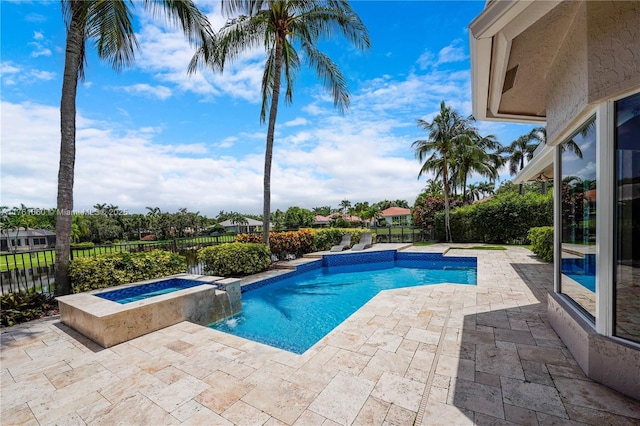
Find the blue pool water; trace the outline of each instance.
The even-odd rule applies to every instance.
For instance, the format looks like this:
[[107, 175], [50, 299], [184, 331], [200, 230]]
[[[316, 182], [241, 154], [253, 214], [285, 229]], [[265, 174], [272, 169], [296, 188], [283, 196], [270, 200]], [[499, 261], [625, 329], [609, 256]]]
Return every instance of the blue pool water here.
[[568, 258], [562, 259], [562, 273], [566, 275], [574, 280], [584, 287], [593, 292], [595, 292], [595, 254], [587, 254], [582, 258]]
[[345, 264], [318, 267], [267, 285], [255, 285], [255, 289], [242, 293], [243, 311], [234, 317], [209, 326], [215, 329], [300, 354], [304, 352], [382, 290], [442, 283], [476, 284], [476, 258], [459, 258], [448, 261], [441, 256], [424, 258], [424, 254], [421, 258], [404, 258], [371, 263]]
[[174, 278], [165, 280], [111, 291], [97, 294], [96, 296], [122, 304], [125, 304], [176, 291], [204, 284], [204, 282], [177, 278]]

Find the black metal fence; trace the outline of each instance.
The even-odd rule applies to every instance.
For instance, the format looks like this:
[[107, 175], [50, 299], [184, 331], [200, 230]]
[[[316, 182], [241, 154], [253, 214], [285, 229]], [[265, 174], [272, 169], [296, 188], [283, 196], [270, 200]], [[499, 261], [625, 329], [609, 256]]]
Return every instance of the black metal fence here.
[[[24, 291], [38, 292], [52, 295], [54, 291], [55, 261], [55, 250], [50, 249], [0, 254], [0, 285], [2, 294]], [[197, 261], [196, 254], [199, 248], [234, 241], [234, 235], [221, 235], [219, 236], [193, 237], [161, 241], [141, 242], [134, 242], [108, 245], [80, 247], [72, 247], [70, 258], [94, 256], [106, 253], [149, 251], [159, 249], [182, 254], [187, 258], [188, 273], [203, 274], [202, 265]], [[370, 229], [377, 234], [376, 243], [410, 243], [432, 241], [436, 238], [434, 233], [417, 228], [403, 227], [376, 227]]]
[[[0, 285], [2, 294], [24, 291], [38, 292], [51, 295], [54, 291], [55, 261], [55, 250], [51, 249], [11, 253], [0, 253]], [[199, 248], [233, 241], [234, 235], [221, 235], [218, 236], [194, 237], [162, 241], [136, 242], [97, 246], [75, 247], [71, 249], [70, 258], [94, 256], [99, 254], [125, 252], [141, 252], [159, 249], [181, 254], [186, 257], [189, 273], [202, 274], [202, 265], [197, 261], [196, 253]]]
[[405, 227], [390, 227], [375, 227], [370, 229], [376, 233], [376, 243], [404, 243], [427, 242], [435, 240], [435, 234], [433, 230], [424, 230], [419, 228]]

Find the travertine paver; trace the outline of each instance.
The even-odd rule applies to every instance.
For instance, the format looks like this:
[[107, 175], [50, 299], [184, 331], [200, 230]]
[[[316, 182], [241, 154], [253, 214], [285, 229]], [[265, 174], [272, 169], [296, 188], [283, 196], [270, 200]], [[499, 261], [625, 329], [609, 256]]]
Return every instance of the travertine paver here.
[[[381, 293], [304, 354], [298, 355], [184, 322], [104, 350], [53, 318], [3, 329], [0, 359], [0, 421], [1, 425], [76, 424], [303, 425], [524, 424], [640, 424], [640, 403], [588, 379], [546, 321], [546, 294], [552, 283], [552, 266], [540, 262], [525, 248], [510, 248], [504, 252], [452, 249], [448, 255], [478, 256], [478, 285], [441, 285], [398, 289]], [[409, 250], [441, 252], [450, 246], [434, 245]]]

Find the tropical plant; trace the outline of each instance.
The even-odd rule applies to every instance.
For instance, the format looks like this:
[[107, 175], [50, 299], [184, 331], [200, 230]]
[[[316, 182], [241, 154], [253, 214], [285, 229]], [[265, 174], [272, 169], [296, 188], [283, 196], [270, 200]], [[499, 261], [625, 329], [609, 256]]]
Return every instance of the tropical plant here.
[[369, 47], [368, 31], [358, 16], [344, 0], [311, 1], [277, 0], [222, 0], [222, 12], [232, 18], [218, 31], [216, 39], [198, 49], [190, 65], [190, 71], [195, 71], [201, 63], [205, 63], [215, 70], [223, 71], [226, 63], [235, 59], [245, 51], [263, 45], [267, 53], [262, 82], [262, 103], [260, 117], [262, 124], [266, 121], [268, 111], [268, 125], [266, 141], [264, 176], [263, 242], [268, 245], [271, 189], [271, 169], [276, 119], [283, 76], [286, 84], [285, 103], [291, 103], [293, 99], [293, 83], [302, 61], [306, 60], [333, 95], [334, 104], [342, 113], [349, 105], [349, 96], [345, 78], [330, 58], [319, 50], [318, 43], [322, 37], [330, 37], [335, 30], [340, 31], [358, 50]]
[[444, 191], [442, 182], [438, 180], [434, 179], [427, 179], [425, 187], [423, 191], [426, 195], [435, 197], [442, 196]]
[[418, 179], [423, 173], [433, 172], [442, 180], [444, 188], [445, 214], [445, 238], [447, 242], [451, 242], [451, 234], [449, 221], [451, 178], [449, 170], [452, 157], [452, 151], [459, 150], [461, 146], [471, 145], [477, 136], [477, 131], [473, 126], [474, 118], [470, 117], [465, 118], [442, 101], [440, 105], [440, 111], [431, 122], [419, 119], [418, 126], [428, 132], [429, 139], [423, 140], [417, 140], [412, 143], [417, 158], [423, 164], [418, 175]]
[[[108, 62], [117, 72], [133, 62], [137, 41], [132, 22], [132, 8], [135, 3], [116, 0], [62, 0], [62, 7], [67, 29], [64, 72], [60, 110], [61, 122], [61, 136], [57, 202], [58, 217], [56, 221], [56, 294], [61, 295], [71, 293], [69, 274], [70, 239], [72, 222], [76, 134], [76, 94], [78, 81], [83, 79], [86, 60], [86, 42], [90, 40], [94, 41], [99, 58]], [[164, 13], [172, 23], [181, 28], [190, 41], [198, 47], [203, 45], [205, 40], [212, 38], [212, 31], [206, 16], [195, 5], [192, 0], [147, 0], [143, 4], [155, 14]]]
[[[509, 145], [503, 148], [502, 152], [505, 154], [505, 161], [508, 165], [510, 175], [516, 175], [519, 171], [523, 169], [525, 164], [533, 158], [533, 154], [539, 143], [534, 142], [538, 140], [532, 132], [521, 136]], [[519, 184], [519, 192], [521, 196], [523, 193], [523, 184]]]
[[453, 171], [452, 176], [457, 184], [458, 183], [463, 190], [463, 200], [467, 201], [467, 180], [470, 175], [475, 173], [493, 179], [498, 178], [498, 164], [496, 164], [496, 159], [491, 153], [497, 152], [501, 146], [496, 140], [493, 135], [483, 137], [475, 133], [472, 143], [455, 144], [452, 153], [452, 167]]

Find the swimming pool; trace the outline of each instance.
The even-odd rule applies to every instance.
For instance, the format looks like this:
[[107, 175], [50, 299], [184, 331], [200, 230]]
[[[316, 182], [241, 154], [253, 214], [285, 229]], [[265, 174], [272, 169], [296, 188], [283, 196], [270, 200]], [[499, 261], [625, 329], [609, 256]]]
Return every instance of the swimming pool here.
[[178, 278], [173, 278], [165, 280], [123, 288], [117, 290], [99, 293], [96, 294], [97, 297], [113, 301], [121, 304], [125, 304], [185, 289], [201, 285], [204, 283], [200, 281]]
[[261, 282], [252, 284], [253, 289], [243, 292], [241, 313], [229, 319], [208, 326], [211, 328], [300, 354], [307, 350], [382, 290], [445, 283], [475, 285], [477, 267], [476, 258], [444, 257], [440, 254], [422, 253], [393, 253], [385, 259], [367, 263], [366, 256], [357, 259], [352, 255], [328, 256], [314, 265], [305, 266], [305, 270], [265, 285]]

